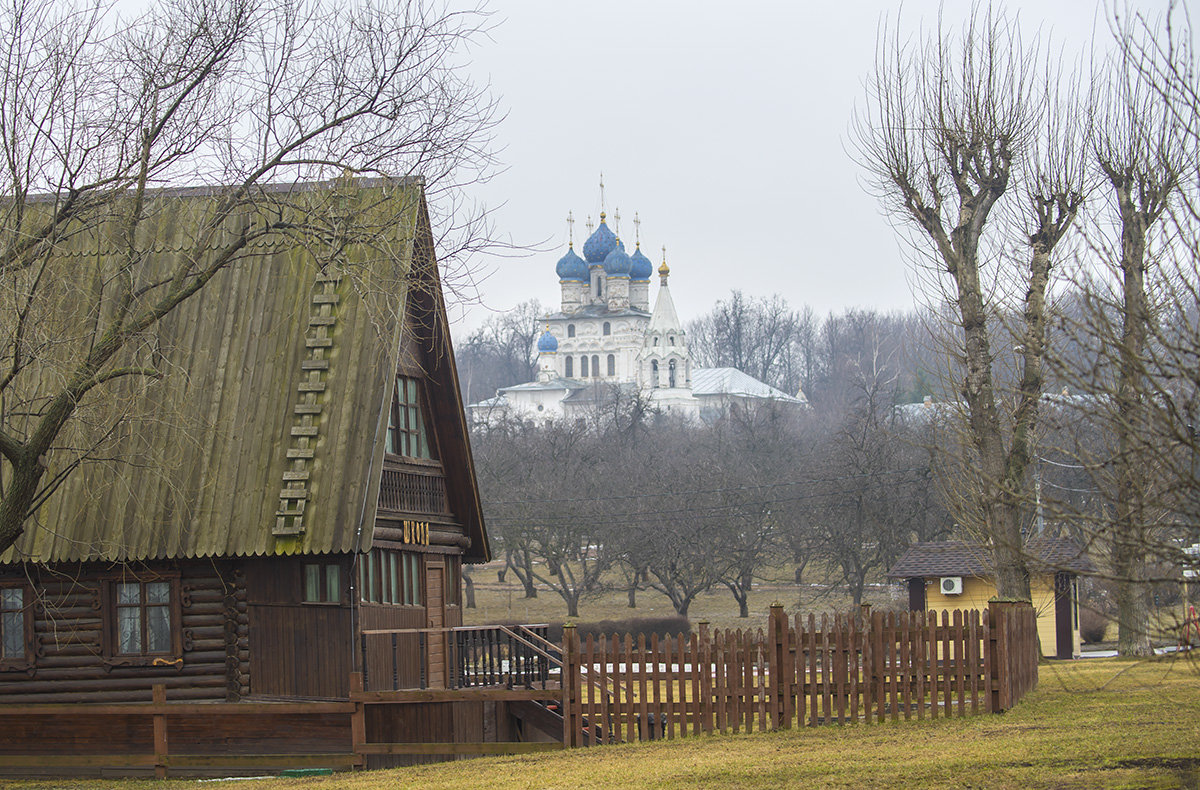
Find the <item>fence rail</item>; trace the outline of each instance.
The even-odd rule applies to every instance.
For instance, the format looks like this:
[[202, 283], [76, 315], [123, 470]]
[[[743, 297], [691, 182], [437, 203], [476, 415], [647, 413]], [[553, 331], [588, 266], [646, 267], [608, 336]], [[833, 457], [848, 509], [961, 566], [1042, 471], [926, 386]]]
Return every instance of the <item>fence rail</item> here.
[[570, 627], [564, 636], [564, 743], [569, 746], [681, 737], [703, 733], [764, 731], [792, 726], [958, 716], [1009, 709], [1037, 684], [1036, 616], [1029, 605], [995, 604], [986, 612], [921, 612], [858, 614], [786, 619], [781, 607], [772, 607], [768, 631], [730, 630], [661, 639], [643, 635], [580, 640]]
[[[779, 605], [771, 608], [767, 631], [731, 630], [664, 638], [643, 635], [581, 640], [568, 625], [561, 649], [546, 639], [546, 625], [364, 632], [364, 640], [400, 645], [402, 638], [443, 635], [454, 652], [447, 688], [399, 687], [399, 658], [371, 645], [372, 672], [388, 682], [367, 686], [362, 673], [351, 674], [349, 699], [340, 702], [167, 703], [164, 686], [155, 686], [151, 703], [0, 706], [16, 728], [0, 746], [0, 770], [76, 768], [151, 767], [160, 778], [172, 771], [319, 765], [343, 768], [360, 768], [375, 760], [408, 756], [512, 753], [723, 732], [751, 732], [810, 725], [958, 716], [1008, 710], [1036, 685], [1038, 652], [1035, 613], [1028, 604], [994, 604], [985, 612], [855, 614], [788, 619]], [[460, 715], [478, 717], [479, 706], [495, 703], [493, 715], [537, 703], [540, 719], [561, 714], [562, 740], [554, 743], [496, 741], [479, 726], [468, 731]]]

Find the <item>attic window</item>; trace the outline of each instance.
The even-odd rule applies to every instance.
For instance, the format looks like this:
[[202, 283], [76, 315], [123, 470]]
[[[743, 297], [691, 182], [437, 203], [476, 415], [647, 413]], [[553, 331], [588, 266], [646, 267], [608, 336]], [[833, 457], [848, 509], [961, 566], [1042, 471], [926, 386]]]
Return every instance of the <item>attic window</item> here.
[[423, 402], [418, 379], [398, 375], [395, 385], [386, 448], [389, 453], [406, 457], [428, 459], [433, 457], [425, 424]]

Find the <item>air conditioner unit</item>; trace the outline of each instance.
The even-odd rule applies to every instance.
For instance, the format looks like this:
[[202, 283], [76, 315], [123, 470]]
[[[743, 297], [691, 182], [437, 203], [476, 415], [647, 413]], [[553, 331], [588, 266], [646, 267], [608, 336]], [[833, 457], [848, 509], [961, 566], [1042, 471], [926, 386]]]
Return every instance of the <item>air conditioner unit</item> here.
[[940, 582], [940, 590], [942, 594], [949, 595], [960, 595], [963, 591], [962, 576], [951, 576], [949, 577], [941, 577]]

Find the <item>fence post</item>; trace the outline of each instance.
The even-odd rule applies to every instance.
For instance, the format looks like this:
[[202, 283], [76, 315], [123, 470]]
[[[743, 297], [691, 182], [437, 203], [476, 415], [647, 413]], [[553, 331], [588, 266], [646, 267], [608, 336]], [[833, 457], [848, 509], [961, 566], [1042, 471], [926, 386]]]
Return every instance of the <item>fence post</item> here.
[[702, 732], [706, 734], [712, 734], [715, 711], [713, 707], [713, 662], [708, 621], [699, 621], [698, 626], [698, 649], [700, 672], [700, 697], [697, 710], [702, 723]]
[[365, 706], [360, 696], [364, 690], [364, 673], [358, 672], [351, 672], [349, 679], [349, 695], [354, 704], [354, 711], [351, 715], [351, 736], [354, 768], [364, 768], [365, 758], [362, 749], [366, 742], [365, 723]]
[[998, 601], [989, 601], [990, 632], [989, 639], [993, 657], [992, 663], [993, 683], [993, 704], [992, 711], [998, 713], [1007, 710], [1011, 707], [1011, 671], [1008, 631], [1009, 613], [1009, 604]]
[[770, 726], [773, 730], [783, 727], [790, 730], [791, 720], [784, 721], [781, 712], [786, 709], [785, 701], [791, 690], [787, 671], [788, 627], [783, 605], [777, 602], [771, 605], [768, 623], [768, 664], [768, 683]]
[[165, 685], [155, 683], [152, 687], [152, 700], [156, 707], [153, 717], [153, 731], [155, 758], [155, 779], [167, 779], [168, 738], [165, 713], [160, 709], [166, 702]]
[[566, 624], [563, 631], [562, 677], [561, 682], [562, 697], [563, 739], [564, 747], [569, 748], [580, 745], [580, 733], [575, 721], [576, 717], [579, 655], [576, 625]]

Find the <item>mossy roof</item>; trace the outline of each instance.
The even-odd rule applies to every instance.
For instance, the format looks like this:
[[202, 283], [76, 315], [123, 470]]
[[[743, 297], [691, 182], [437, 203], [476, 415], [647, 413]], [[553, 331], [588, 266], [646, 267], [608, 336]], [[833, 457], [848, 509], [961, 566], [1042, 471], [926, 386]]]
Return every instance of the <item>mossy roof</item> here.
[[[145, 279], [170, 271], [182, 256], [201, 254], [254, 220], [253, 212], [326, 202], [356, 220], [368, 215], [379, 222], [379, 232], [369, 243], [333, 244], [309, 228], [265, 237], [139, 340], [166, 375], [152, 382], [138, 379], [107, 388], [94, 409], [81, 404], [78, 423], [48, 460], [48, 476], [64, 470], [80, 457], [80, 448], [96, 436], [98, 415], [118, 414], [100, 443], [30, 520], [22, 537], [1, 559], [49, 562], [348, 552], [369, 546], [384, 450], [384, 432], [416, 233], [429, 230], [420, 180], [410, 179], [349, 188], [335, 184], [275, 188], [276, 200], [240, 212], [214, 237], [196, 233], [221, 193], [207, 189], [158, 193], [152, 219], [139, 230], [138, 245], [146, 257]], [[74, 317], [64, 327], [75, 332], [93, 305], [88, 292], [109, 268], [117, 229], [108, 224], [75, 236], [54, 253], [70, 287], [61, 289], [61, 308]], [[290, 537], [277, 536], [283, 488], [304, 488], [303, 527]]]

